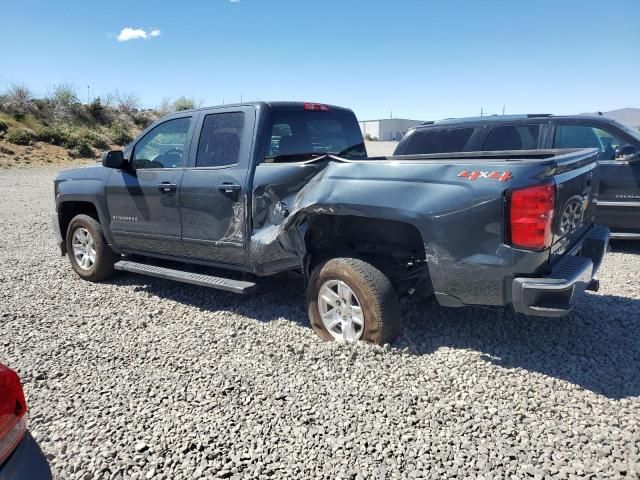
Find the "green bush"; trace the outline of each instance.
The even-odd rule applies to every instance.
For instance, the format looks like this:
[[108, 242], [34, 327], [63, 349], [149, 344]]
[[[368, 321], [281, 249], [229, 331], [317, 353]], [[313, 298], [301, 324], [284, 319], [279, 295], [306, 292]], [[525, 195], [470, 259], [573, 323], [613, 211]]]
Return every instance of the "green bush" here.
[[87, 111], [93, 120], [99, 123], [105, 123], [108, 117], [106, 113], [106, 109], [102, 103], [100, 97], [96, 97], [91, 103], [86, 106]]
[[6, 132], [8, 130], [8, 126], [4, 121], [0, 120], [0, 133]]
[[131, 142], [133, 138], [126, 124], [122, 122], [115, 122], [111, 125], [110, 132], [110, 136], [112, 141], [116, 144], [122, 146], [127, 144]]
[[184, 96], [181, 96], [174, 101], [172, 106], [174, 111], [178, 111], [189, 110], [196, 108], [196, 103], [194, 99], [188, 98]]
[[61, 146], [72, 149], [76, 149], [80, 151], [87, 151], [86, 147], [94, 147], [100, 149], [108, 149], [109, 145], [105, 138], [97, 132], [85, 128], [73, 129], [55, 126], [45, 126], [37, 131], [37, 136], [39, 140], [53, 145]]
[[54, 145], [61, 146], [67, 146], [70, 142], [70, 135], [68, 130], [58, 127], [54, 127], [46, 126], [41, 128], [36, 132], [37, 136], [40, 141]]
[[86, 144], [94, 147], [100, 149], [108, 149], [109, 147], [108, 143], [104, 137], [97, 132], [86, 128], [82, 128], [71, 132], [71, 136], [70, 134], [72, 145], [76, 147], [81, 144]]
[[150, 115], [143, 112], [139, 112], [141, 113], [133, 114], [132, 119], [135, 125], [141, 129], [144, 129], [151, 124], [154, 120]]
[[32, 142], [33, 138], [32, 133], [27, 130], [23, 129], [9, 129], [6, 135], [6, 140], [12, 143], [19, 145], [28, 145]]

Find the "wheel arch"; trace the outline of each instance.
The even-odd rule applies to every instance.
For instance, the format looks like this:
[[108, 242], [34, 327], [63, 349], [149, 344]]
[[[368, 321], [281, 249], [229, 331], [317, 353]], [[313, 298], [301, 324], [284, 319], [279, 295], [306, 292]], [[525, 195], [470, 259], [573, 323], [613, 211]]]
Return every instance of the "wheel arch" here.
[[[360, 258], [370, 263], [392, 279], [401, 279], [413, 266], [420, 266], [424, 271], [429, 290], [433, 290], [427, 266], [424, 240], [417, 227], [405, 221], [354, 215], [335, 215], [323, 213], [309, 213], [298, 223], [306, 226], [304, 237], [305, 246], [304, 273], [307, 278], [318, 264], [332, 257], [347, 257]], [[398, 287], [398, 280], [394, 285]]]
[[66, 237], [68, 228], [71, 221], [76, 215], [83, 214], [87, 215], [93, 218], [101, 224], [103, 233], [106, 238], [108, 243], [111, 245], [112, 241], [109, 230], [107, 227], [105, 219], [101, 217], [99, 208], [95, 203], [89, 200], [66, 200], [59, 203], [57, 210], [60, 233], [64, 240]]

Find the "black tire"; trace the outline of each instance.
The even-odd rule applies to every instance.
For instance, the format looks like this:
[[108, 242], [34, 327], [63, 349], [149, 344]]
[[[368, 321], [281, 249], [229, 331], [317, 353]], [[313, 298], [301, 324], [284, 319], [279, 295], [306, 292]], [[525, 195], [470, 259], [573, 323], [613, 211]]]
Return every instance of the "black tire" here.
[[[72, 219], [68, 227], [66, 237], [67, 254], [73, 269], [80, 277], [88, 281], [97, 282], [105, 279], [111, 276], [114, 271], [114, 265], [117, 260], [117, 256], [108, 245], [104, 236], [100, 223], [90, 216], [83, 214], [79, 214]], [[90, 268], [83, 268], [79, 263], [74, 254], [73, 237], [76, 231], [81, 228], [86, 229], [93, 238], [93, 244], [95, 251], [95, 261]]]
[[359, 301], [364, 317], [364, 326], [359, 340], [380, 345], [392, 342], [402, 331], [400, 303], [390, 281], [382, 272], [370, 264], [362, 260], [353, 258], [333, 258], [319, 265], [315, 268], [310, 277], [307, 292], [307, 299], [308, 313], [312, 327], [317, 334], [326, 341], [331, 341], [335, 339], [322, 322], [318, 302], [320, 289], [325, 282], [332, 280], [339, 280], [347, 284]]

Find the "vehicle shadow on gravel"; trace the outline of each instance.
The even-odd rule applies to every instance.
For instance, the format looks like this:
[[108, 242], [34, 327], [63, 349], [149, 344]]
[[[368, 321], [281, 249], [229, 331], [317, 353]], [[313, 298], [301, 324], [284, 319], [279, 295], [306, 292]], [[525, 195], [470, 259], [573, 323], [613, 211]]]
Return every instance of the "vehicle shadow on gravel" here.
[[432, 301], [406, 311], [404, 335], [393, 346], [408, 348], [417, 355], [429, 354], [442, 347], [460, 348], [478, 351], [484, 361], [505, 368], [519, 368], [557, 378], [612, 399], [640, 396], [640, 300], [612, 295], [587, 294], [577, 302], [575, 312], [564, 318], [530, 317], [513, 313], [503, 309], [485, 309], [471, 308], [449, 309], [441, 307]]

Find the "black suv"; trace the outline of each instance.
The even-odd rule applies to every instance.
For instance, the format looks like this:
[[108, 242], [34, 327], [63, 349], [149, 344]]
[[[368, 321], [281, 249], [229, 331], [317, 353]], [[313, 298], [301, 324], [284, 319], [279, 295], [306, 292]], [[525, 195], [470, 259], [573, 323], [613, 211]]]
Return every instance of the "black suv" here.
[[596, 222], [610, 227], [612, 238], [640, 239], [640, 132], [606, 117], [581, 115], [571, 116], [556, 116], [545, 114], [531, 114], [451, 119], [426, 123], [409, 129], [395, 150], [394, 155], [407, 155], [441, 153], [465, 151], [492, 151], [594, 147], [599, 149], [600, 181], [597, 216]]

